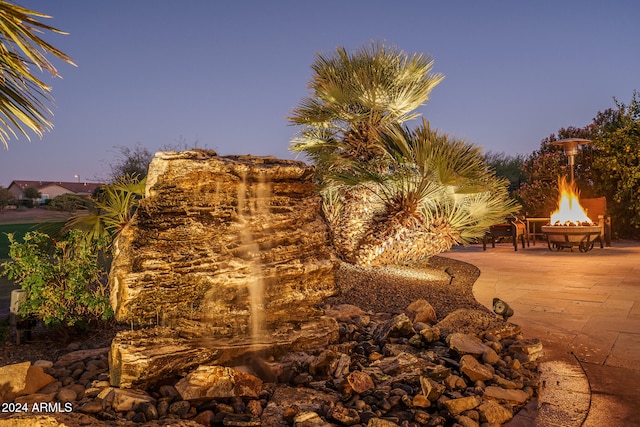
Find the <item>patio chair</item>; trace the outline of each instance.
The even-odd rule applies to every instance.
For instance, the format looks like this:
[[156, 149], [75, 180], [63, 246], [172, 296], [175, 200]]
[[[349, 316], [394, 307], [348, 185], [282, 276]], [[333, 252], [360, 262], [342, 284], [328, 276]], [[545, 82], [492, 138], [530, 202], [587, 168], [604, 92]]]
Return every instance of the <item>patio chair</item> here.
[[515, 251], [518, 251], [518, 240], [520, 240], [524, 250], [525, 246], [525, 240], [529, 246], [529, 242], [525, 223], [520, 218], [514, 217], [507, 217], [505, 223], [497, 224], [492, 225], [484, 236], [483, 241], [483, 250], [486, 250], [487, 240], [491, 238], [492, 247], [495, 248], [495, 244], [496, 238], [505, 237], [511, 237]]
[[601, 197], [597, 198], [588, 198], [580, 199], [580, 204], [591, 221], [595, 224], [601, 226], [601, 232], [598, 238], [602, 249], [606, 243], [607, 248], [611, 246], [611, 218], [606, 212], [606, 197]]

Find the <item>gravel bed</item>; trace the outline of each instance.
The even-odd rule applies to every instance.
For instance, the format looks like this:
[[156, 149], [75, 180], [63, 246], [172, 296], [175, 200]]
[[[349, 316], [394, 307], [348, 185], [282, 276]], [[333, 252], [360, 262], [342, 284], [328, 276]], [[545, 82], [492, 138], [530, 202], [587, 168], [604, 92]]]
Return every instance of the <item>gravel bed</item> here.
[[434, 308], [439, 321], [456, 309], [470, 309], [487, 310], [473, 297], [472, 288], [480, 273], [479, 269], [470, 264], [444, 257], [434, 256], [426, 266], [408, 268], [381, 267], [361, 267], [343, 263], [338, 268], [336, 279], [340, 294], [326, 300], [328, 305], [347, 304], [355, 305], [366, 311], [377, 313], [385, 312], [395, 314], [403, 312], [409, 304], [418, 299], [426, 299]]

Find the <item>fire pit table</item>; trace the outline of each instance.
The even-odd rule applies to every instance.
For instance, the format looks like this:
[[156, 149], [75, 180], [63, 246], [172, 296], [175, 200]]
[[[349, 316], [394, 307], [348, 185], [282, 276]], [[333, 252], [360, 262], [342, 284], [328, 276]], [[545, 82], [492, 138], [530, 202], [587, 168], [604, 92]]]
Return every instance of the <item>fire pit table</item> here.
[[[593, 247], [595, 242], [599, 237], [601, 233], [601, 227], [598, 225], [548, 225], [540, 227], [542, 231], [547, 239], [549, 249], [553, 251], [559, 251], [565, 248], [569, 248], [578, 247], [580, 252], [589, 252]], [[602, 248], [602, 240], [600, 244]]]

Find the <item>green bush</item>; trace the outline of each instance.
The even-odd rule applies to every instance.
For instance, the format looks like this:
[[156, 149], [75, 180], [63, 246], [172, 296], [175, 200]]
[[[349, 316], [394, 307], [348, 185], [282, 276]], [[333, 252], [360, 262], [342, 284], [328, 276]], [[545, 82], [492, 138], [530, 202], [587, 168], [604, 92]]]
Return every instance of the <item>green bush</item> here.
[[55, 210], [71, 212], [79, 209], [86, 208], [90, 208], [93, 204], [91, 200], [87, 197], [68, 193], [70, 194], [62, 194], [50, 200], [48, 204], [50, 208]]
[[2, 264], [3, 274], [17, 283], [26, 291], [26, 301], [20, 308], [20, 315], [31, 316], [43, 321], [47, 325], [56, 325], [81, 327], [95, 321], [108, 319], [114, 314], [109, 303], [105, 282], [106, 273], [100, 262], [101, 244], [88, 241], [79, 230], [72, 230], [60, 241], [52, 240], [47, 234], [36, 231], [26, 233], [22, 243], [16, 241], [13, 235], [9, 234], [10, 247], [9, 256], [13, 260]]

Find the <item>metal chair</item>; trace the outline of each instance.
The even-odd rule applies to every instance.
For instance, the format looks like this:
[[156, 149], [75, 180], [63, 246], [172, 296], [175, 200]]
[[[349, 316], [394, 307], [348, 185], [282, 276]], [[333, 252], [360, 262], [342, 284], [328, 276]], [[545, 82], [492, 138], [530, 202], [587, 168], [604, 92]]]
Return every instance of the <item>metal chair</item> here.
[[528, 247], [529, 243], [525, 222], [516, 217], [506, 217], [506, 223], [496, 224], [492, 225], [484, 236], [483, 239], [483, 250], [486, 250], [487, 239], [491, 239], [492, 247], [495, 248], [495, 244], [496, 238], [505, 237], [511, 237], [515, 251], [518, 251], [518, 240], [520, 240], [524, 250], [525, 246], [525, 239]]

